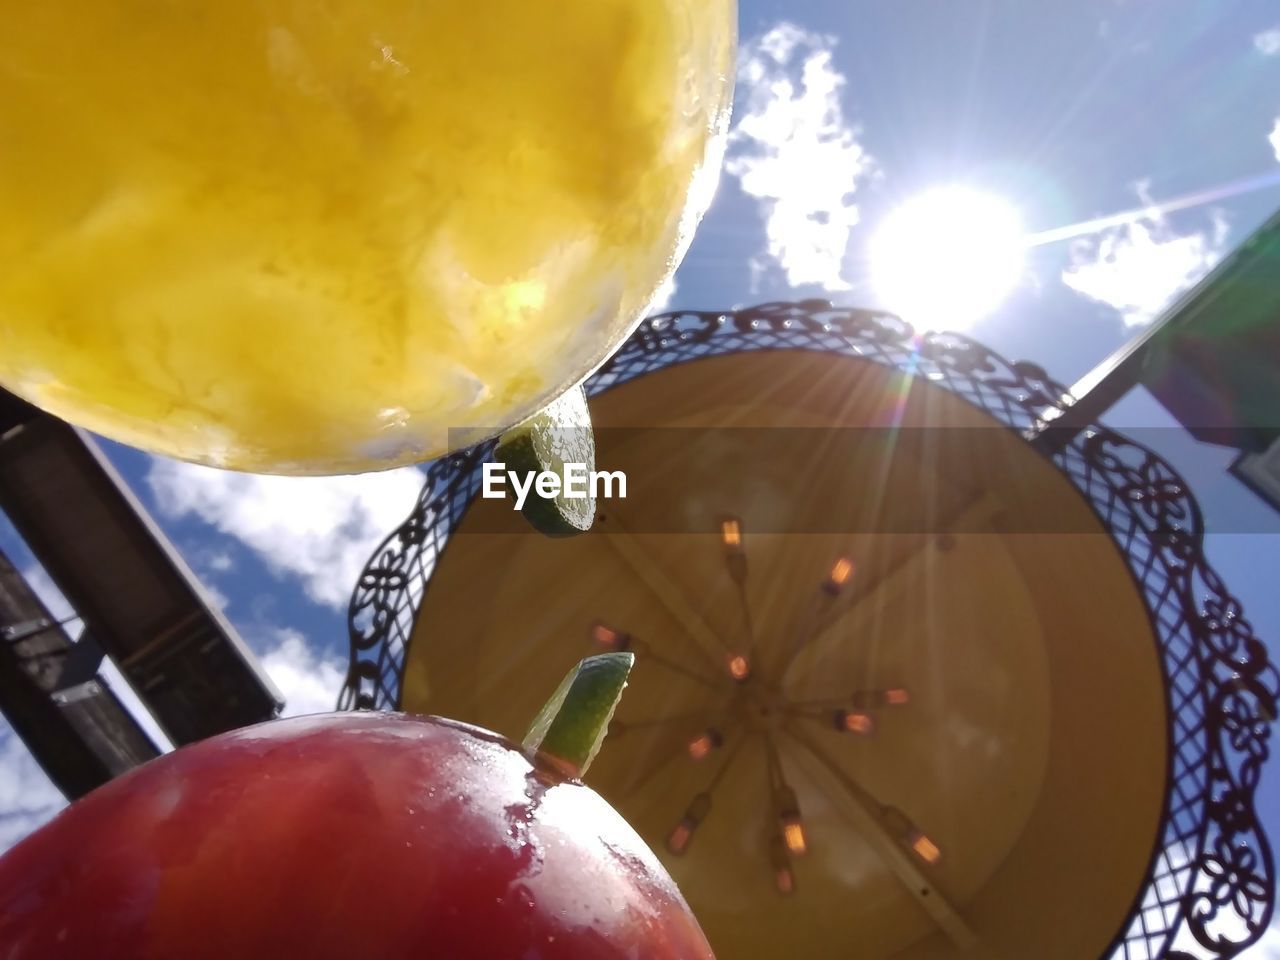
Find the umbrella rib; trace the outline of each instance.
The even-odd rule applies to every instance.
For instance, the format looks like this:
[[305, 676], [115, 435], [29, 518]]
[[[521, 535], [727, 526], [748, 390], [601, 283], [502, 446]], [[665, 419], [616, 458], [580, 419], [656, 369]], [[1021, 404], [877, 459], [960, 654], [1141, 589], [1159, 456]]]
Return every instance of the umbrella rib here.
[[849, 808], [863, 838], [898, 878], [910, 894], [960, 950], [972, 950], [978, 945], [978, 938], [957, 910], [911, 857], [885, 829], [883, 821], [884, 806], [825, 752], [808, 734], [789, 726], [785, 732], [826, 770], [828, 774], [843, 786], [854, 802]]
[[693, 647], [718, 671], [722, 668], [715, 649], [727, 651], [728, 647], [723, 639], [692, 606], [679, 588], [639, 545], [635, 539], [616, 522], [616, 518], [611, 516], [608, 530], [602, 533], [606, 542], [683, 628], [694, 642]]

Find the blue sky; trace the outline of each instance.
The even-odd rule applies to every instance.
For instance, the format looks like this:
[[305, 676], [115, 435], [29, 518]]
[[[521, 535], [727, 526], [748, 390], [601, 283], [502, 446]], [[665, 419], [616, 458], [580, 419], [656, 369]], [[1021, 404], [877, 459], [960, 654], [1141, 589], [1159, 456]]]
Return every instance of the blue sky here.
[[[839, 302], [897, 309], [876, 278], [875, 238], [889, 214], [911, 198], [941, 185], [962, 184], [1004, 198], [1029, 234], [1070, 234], [1032, 247], [1006, 299], [984, 316], [960, 318], [975, 336], [1009, 357], [1035, 360], [1068, 384], [1113, 351], [1280, 206], [1280, 4], [1273, 0], [1083, 0], [1058, 5], [1020, 0], [742, 0], [740, 85], [726, 169], [715, 203], [667, 294], [670, 306], [702, 309], [823, 294]], [[192, 467], [107, 444], [111, 457], [265, 664], [297, 713], [330, 707], [346, 667], [345, 604], [360, 565], [413, 504], [422, 474], [413, 468], [365, 477], [303, 480], [240, 476]], [[1280, 594], [1273, 586], [1280, 545], [1280, 520], [1224, 472], [1230, 454], [1161, 429], [1141, 434], [1193, 480], [1211, 528], [1209, 551], [1261, 636], [1280, 652]], [[15, 841], [58, 809], [59, 797], [8, 730], [0, 725], [0, 849]], [[1170, 426], [1172, 422], [1149, 397], [1137, 393], [1112, 412], [1110, 422], [1129, 430]], [[1280, 772], [1273, 763], [1260, 798], [1273, 837], [1280, 836]], [[0, 543], [38, 584], [42, 576], [10, 530], [2, 529]], [[948, 328], [954, 319], [944, 314], [906, 318], [925, 328]], [[1250, 957], [1280, 957], [1279, 928]], [[1101, 230], [1078, 226], [1126, 210], [1132, 216]]]

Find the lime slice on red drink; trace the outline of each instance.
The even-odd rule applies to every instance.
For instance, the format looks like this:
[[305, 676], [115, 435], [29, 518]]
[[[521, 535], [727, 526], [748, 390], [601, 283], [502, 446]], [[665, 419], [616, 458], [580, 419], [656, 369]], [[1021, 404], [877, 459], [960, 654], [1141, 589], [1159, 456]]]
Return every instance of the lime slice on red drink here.
[[524, 749], [551, 762], [563, 773], [572, 778], [582, 777], [600, 749], [634, 663], [634, 654], [626, 652], [601, 654], [583, 659], [570, 670], [556, 691], [537, 716], [523, 742]]

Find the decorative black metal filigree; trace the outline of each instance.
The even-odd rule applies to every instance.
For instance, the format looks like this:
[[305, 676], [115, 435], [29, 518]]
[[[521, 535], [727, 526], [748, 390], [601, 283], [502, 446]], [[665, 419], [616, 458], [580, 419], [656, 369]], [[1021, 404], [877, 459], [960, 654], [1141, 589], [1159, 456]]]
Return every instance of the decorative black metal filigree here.
[[1185, 481], [1154, 452], [1109, 430], [1096, 426], [1055, 458], [1077, 486], [1086, 493], [1120, 545], [1141, 587], [1161, 644], [1169, 703], [1171, 773], [1162, 830], [1146, 886], [1135, 905], [1133, 922], [1118, 941], [1115, 956], [1189, 958], [1199, 956], [1233, 957], [1261, 936], [1271, 919], [1275, 889], [1274, 858], [1253, 806], [1262, 766], [1269, 756], [1270, 727], [1276, 716], [1278, 676], [1236, 600], [1204, 557], [1204, 518]]
[[405, 655], [417, 613], [445, 543], [478, 490], [480, 466], [490, 457], [494, 443], [490, 441], [433, 462], [427, 469], [426, 482], [409, 517], [381, 543], [362, 571], [349, 605], [350, 666], [337, 709], [395, 709], [399, 699]]
[[[1168, 699], [1170, 770], [1165, 809], [1147, 878], [1106, 957], [1122, 960], [1235, 956], [1261, 936], [1271, 919], [1276, 885], [1274, 858], [1253, 806], [1262, 764], [1268, 759], [1280, 679], [1240, 608], [1204, 557], [1204, 519], [1179, 473], [1152, 450], [1098, 425], [1048, 454], [1085, 497], [1115, 538], [1142, 594], [1160, 645]], [[714, 355], [757, 350], [812, 350], [856, 356], [927, 380], [958, 395], [1030, 439], [1070, 400], [1065, 388], [1034, 363], [1009, 361], [962, 334], [920, 334], [896, 316], [812, 301], [771, 303], [732, 312], [675, 312], [652, 317], [586, 382], [592, 396], [652, 371]], [[343, 709], [397, 709], [406, 653], [418, 609], [444, 547], [480, 486], [480, 468], [493, 449], [488, 443], [431, 463], [422, 495], [410, 517], [380, 545], [361, 576], [350, 606], [351, 667], [339, 706]]]

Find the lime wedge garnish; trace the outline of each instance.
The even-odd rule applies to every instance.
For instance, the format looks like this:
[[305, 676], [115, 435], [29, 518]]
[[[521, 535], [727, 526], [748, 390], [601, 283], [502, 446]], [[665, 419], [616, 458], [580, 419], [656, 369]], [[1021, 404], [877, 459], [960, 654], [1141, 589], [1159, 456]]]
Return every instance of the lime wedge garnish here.
[[[585, 392], [580, 385], [571, 389], [532, 417], [502, 434], [495, 456], [507, 470], [527, 479], [545, 472], [553, 473], [563, 480], [565, 464], [581, 464], [588, 478], [595, 469], [595, 446]], [[548, 497], [540, 495], [535, 486], [530, 487], [521, 511], [533, 527], [549, 536], [569, 536], [588, 531], [595, 521], [595, 502], [587, 483], [584, 498], [569, 497], [562, 485], [560, 493]]]
[[601, 654], [583, 659], [566, 676], [552, 697], [539, 712], [523, 742], [524, 748], [550, 761], [569, 777], [582, 778], [606, 737], [610, 721], [619, 702], [635, 658], [631, 652]]

